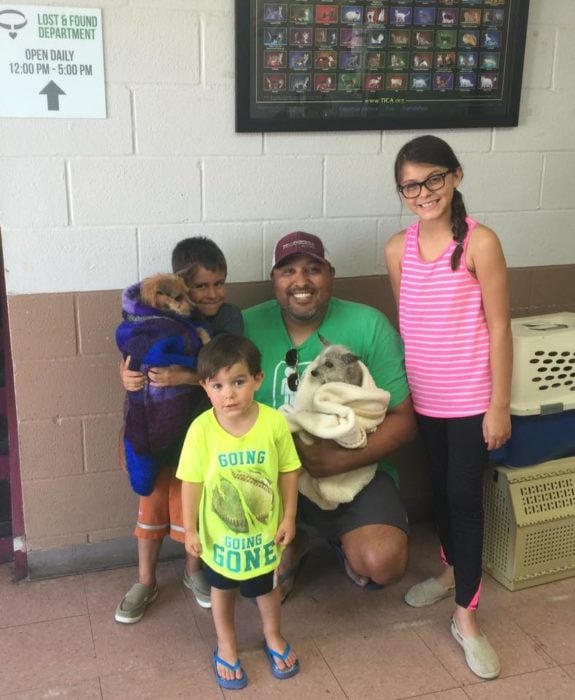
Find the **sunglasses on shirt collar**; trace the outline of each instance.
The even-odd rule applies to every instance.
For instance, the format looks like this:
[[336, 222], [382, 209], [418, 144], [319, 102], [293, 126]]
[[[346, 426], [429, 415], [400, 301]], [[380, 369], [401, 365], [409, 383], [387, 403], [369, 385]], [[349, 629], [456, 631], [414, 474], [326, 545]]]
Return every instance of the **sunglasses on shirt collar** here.
[[[288, 376], [287, 381], [288, 388], [293, 392], [297, 391], [299, 384], [299, 376], [297, 371], [298, 353], [296, 348], [291, 348], [286, 353], [284, 360], [287, 366], [294, 371]], [[318, 332], [318, 338], [323, 346], [328, 346], [333, 344]]]
[[289, 389], [293, 392], [297, 391], [299, 384], [299, 376], [297, 372], [298, 353], [296, 348], [290, 348], [286, 353], [285, 358], [285, 362], [288, 367], [294, 371], [287, 377], [287, 384]]

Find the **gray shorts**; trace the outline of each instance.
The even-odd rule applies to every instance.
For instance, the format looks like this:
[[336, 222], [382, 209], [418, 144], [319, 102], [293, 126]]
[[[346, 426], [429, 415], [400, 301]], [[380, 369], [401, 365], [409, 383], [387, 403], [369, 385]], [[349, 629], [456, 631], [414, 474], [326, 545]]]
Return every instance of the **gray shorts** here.
[[378, 471], [370, 483], [349, 503], [340, 504], [335, 510], [323, 510], [303, 495], [299, 494], [298, 502], [297, 523], [310, 531], [310, 535], [316, 535], [332, 541], [339, 541], [344, 534], [363, 526], [375, 524], [380, 524], [393, 526], [409, 534], [409, 525], [406, 511], [395, 483], [391, 476], [387, 472]]

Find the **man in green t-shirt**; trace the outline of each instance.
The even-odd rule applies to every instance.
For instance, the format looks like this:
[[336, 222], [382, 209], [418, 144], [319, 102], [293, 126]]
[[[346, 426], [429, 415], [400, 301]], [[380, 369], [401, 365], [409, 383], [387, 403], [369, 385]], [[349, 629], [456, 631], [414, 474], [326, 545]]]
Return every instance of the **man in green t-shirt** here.
[[368, 438], [367, 447], [351, 450], [341, 447], [333, 441], [317, 439], [310, 447], [295, 439], [303, 465], [313, 477], [323, 477], [347, 472], [377, 462], [380, 468], [372, 481], [349, 503], [340, 504], [335, 510], [325, 511], [300, 494], [298, 504], [298, 524], [303, 526], [291, 547], [285, 551], [279, 570], [284, 598], [289, 594], [299, 564], [309, 545], [304, 532], [312, 531], [327, 539], [335, 548], [348, 576], [359, 586], [378, 587], [400, 577], [407, 563], [407, 516], [397, 488], [397, 477], [392, 466], [382, 460], [415, 436], [415, 421], [404, 370], [402, 346], [398, 334], [383, 314], [371, 307], [331, 297], [335, 273], [321, 240], [312, 233], [294, 232], [282, 237], [275, 246], [271, 276], [275, 299], [243, 311], [245, 333], [258, 347], [262, 353], [264, 380], [256, 396], [258, 401], [275, 408], [292, 402], [302, 373], [324, 347], [321, 338], [331, 343], [347, 345], [370, 370], [377, 386], [390, 392], [390, 404], [385, 420]]

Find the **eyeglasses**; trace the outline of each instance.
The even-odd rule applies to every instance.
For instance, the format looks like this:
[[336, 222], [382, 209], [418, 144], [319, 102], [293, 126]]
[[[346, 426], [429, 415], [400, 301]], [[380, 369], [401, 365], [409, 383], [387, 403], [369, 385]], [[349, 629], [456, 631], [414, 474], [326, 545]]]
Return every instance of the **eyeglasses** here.
[[436, 173], [431, 175], [423, 181], [419, 182], [411, 182], [402, 186], [398, 184], [397, 188], [398, 192], [405, 198], [409, 199], [418, 197], [422, 191], [422, 187], [425, 186], [428, 191], [436, 191], [440, 189], [444, 186], [446, 176], [454, 172], [455, 171], [451, 169], [441, 173]]
[[285, 359], [285, 364], [294, 371], [287, 378], [287, 384], [290, 390], [296, 392], [299, 385], [299, 377], [297, 373], [297, 364], [298, 358], [297, 349], [292, 348], [286, 352]]

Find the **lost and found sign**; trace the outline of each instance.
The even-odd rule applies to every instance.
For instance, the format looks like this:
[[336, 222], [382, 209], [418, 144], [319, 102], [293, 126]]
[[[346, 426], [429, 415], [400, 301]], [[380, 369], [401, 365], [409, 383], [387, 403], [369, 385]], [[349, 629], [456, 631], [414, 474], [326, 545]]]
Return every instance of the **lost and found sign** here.
[[106, 118], [106, 107], [102, 36], [102, 9], [0, 4], [0, 117], [81, 118]]

